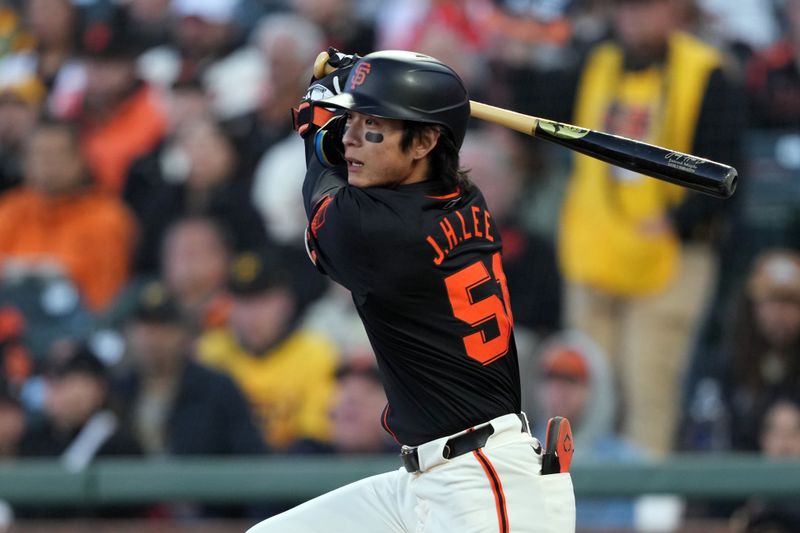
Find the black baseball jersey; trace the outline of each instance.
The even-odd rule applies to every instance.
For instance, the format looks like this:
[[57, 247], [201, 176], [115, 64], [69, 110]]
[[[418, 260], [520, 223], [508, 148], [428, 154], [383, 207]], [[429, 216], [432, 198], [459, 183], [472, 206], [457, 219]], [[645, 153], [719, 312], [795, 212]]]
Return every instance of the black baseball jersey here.
[[320, 269], [350, 291], [377, 358], [388, 401], [381, 420], [384, 426], [401, 444], [416, 445], [468, 428], [493, 418], [520, 410], [520, 383], [511, 312], [501, 260], [501, 240], [480, 190], [460, 191], [444, 190], [441, 182], [429, 181], [390, 188], [376, 187], [360, 188], [347, 185], [345, 168], [327, 169], [311, 158], [303, 190], [309, 225], [307, 237], [310, 256]]

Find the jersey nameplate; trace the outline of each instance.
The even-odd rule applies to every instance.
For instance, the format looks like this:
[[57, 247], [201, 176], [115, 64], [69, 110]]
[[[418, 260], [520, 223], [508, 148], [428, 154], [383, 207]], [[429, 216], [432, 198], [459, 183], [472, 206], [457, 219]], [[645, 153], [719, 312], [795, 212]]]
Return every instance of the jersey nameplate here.
[[441, 264], [448, 254], [460, 244], [476, 238], [481, 238], [491, 242], [495, 240], [492, 234], [493, 228], [490, 221], [491, 217], [489, 211], [477, 206], [468, 206], [463, 209], [454, 211], [441, 217], [438, 223], [439, 231], [427, 236], [426, 241], [432, 246], [434, 253], [433, 261], [437, 266]]

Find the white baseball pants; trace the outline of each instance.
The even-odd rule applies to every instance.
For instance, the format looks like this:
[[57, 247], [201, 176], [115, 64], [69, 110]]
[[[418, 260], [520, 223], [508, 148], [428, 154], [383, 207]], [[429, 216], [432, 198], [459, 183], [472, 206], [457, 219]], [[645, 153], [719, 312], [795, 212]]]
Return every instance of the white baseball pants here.
[[529, 433], [522, 431], [522, 423], [516, 414], [508, 414], [490, 421], [494, 429], [484, 448], [447, 460], [442, 455], [446, 441], [456, 434], [423, 444], [418, 449], [421, 473], [409, 473], [403, 468], [356, 482], [311, 500], [254, 526], [246, 533], [454, 533], [573, 533], [575, 529], [575, 501], [570, 473], [541, 475], [541, 453], [537, 453], [538, 443]]

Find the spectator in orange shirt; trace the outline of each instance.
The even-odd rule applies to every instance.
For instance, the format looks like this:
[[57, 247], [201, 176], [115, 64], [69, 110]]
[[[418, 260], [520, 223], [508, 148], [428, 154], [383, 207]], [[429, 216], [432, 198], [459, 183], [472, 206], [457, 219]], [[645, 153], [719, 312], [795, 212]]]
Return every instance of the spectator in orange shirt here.
[[121, 23], [104, 23], [92, 26], [84, 32], [82, 41], [86, 64], [86, 83], [82, 104], [77, 115], [82, 125], [82, 146], [87, 155], [89, 165], [99, 184], [105, 190], [120, 193], [124, 187], [124, 182], [130, 165], [139, 157], [152, 150], [165, 135], [167, 124], [166, 110], [153, 89], [137, 77], [136, 60], [141, 48]]
[[40, 122], [31, 133], [25, 153], [23, 186], [8, 192], [0, 200], [0, 266], [3, 270], [13, 265], [32, 272], [55, 268], [75, 282], [88, 307], [95, 312], [103, 309], [127, 279], [130, 256], [135, 234], [135, 221], [120, 200], [102, 194], [95, 190], [80, 151], [77, 130], [65, 122]]

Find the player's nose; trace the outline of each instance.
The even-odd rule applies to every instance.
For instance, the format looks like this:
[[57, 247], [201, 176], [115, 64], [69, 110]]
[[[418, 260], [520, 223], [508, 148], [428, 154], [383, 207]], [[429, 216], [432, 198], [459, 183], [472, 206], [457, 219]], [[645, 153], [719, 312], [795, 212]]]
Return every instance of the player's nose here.
[[344, 129], [344, 132], [342, 137], [342, 141], [345, 146], [349, 146], [356, 145], [360, 143], [362, 134], [361, 129], [358, 125], [353, 123], [355, 121], [351, 121]]

